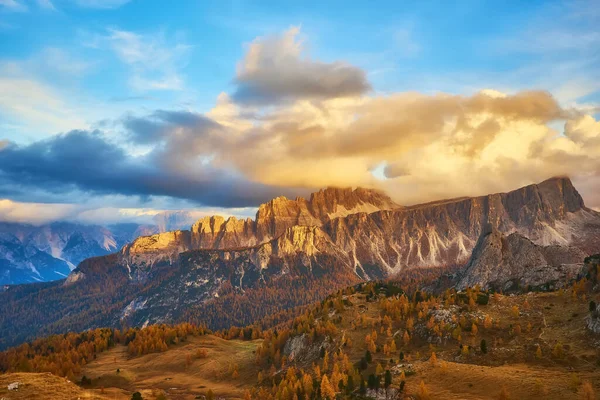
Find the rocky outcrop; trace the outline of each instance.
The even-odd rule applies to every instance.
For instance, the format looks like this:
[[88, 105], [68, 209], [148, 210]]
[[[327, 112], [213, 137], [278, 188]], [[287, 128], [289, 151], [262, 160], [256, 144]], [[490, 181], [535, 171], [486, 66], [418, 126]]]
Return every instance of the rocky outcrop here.
[[500, 232], [508, 234], [515, 232], [527, 237], [538, 245], [569, 245], [587, 253], [600, 243], [600, 214], [585, 207], [582, 198], [567, 178], [554, 178], [537, 185], [532, 185], [507, 193], [501, 193], [478, 197], [449, 200], [408, 207], [397, 210], [375, 212], [367, 215], [359, 213], [332, 220], [323, 226], [338, 248], [351, 255], [354, 263], [359, 269], [363, 265], [379, 265], [386, 274], [396, 273], [407, 267], [463, 264], [468, 261], [472, 251], [485, 226], [491, 225]]
[[587, 318], [586, 316], [587, 328], [594, 333], [600, 333], [600, 305], [597, 305], [597, 306], [594, 312], [593, 310]]
[[124, 246], [120, 253], [125, 264], [129, 268], [140, 265], [147, 266], [151, 266], [163, 260], [168, 260], [171, 262], [176, 259], [178, 254], [189, 250], [191, 246], [191, 237], [189, 231], [185, 230], [183, 231], [177, 231], [160, 233], [150, 236], [143, 236]]
[[463, 289], [470, 287], [479, 286], [484, 289], [491, 288], [498, 290], [507, 290], [519, 288], [548, 286], [556, 288], [564, 286], [581, 275], [584, 269], [583, 261], [585, 254], [579, 249], [567, 246], [540, 246], [517, 233], [507, 235], [503, 234], [496, 228], [489, 226], [482, 234], [474, 250], [469, 262], [457, 287]]
[[[255, 220], [249, 219], [241, 220], [216, 216], [203, 218], [194, 224], [188, 235], [182, 230], [180, 243], [167, 242], [170, 250], [221, 249], [232, 250], [258, 246], [280, 238], [287, 253], [295, 252], [310, 255], [316, 252], [335, 254], [341, 264], [348, 265], [358, 275], [366, 280], [395, 274], [408, 267], [459, 265], [466, 263], [485, 226], [491, 226], [502, 234], [518, 233], [540, 246], [561, 245], [587, 252], [600, 242], [600, 214], [585, 207], [582, 199], [568, 178], [554, 178], [535, 185], [530, 185], [514, 191], [478, 197], [447, 200], [408, 207], [398, 207], [387, 196], [375, 191], [363, 189], [326, 189], [313, 194], [308, 201], [301, 198], [292, 201], [282, 196], [260, 206]], [[148, 251], [155, 257], [158, 247], [138, 246], [135, 242], [127, 249], [134, 249], [137, 254]], [[312, 230], [294, 230], [294, 227], [312, 227]], [[320, 241], [318, 245], [312, 244], [316, 237]], [[140, 242], [146, 243], [147, 238], [139, 238]]]
[[355, 189], [328, 188], [312, 194], [308, 200], [301, 198], [291, 200], [284, 197], [278, 197], [260, 206], [254, 219], [238, 219], [234, 217], [210, 216], [202, 218], [194, 223], [189, 231], [180, 231], [181, 242], [176, 245], [166, 233], [152, 236], [151, 239], [141, 237], [121, 251], [124, 255], [139, 254], [145, 252], [155, 253], [162, 245], [171, 248], [177, 247], [184, 250], [202, 249], [236, 249], [256, 246], [268, 242], [281, 236], [290, 228], [297, 226], [319, 227], [334, 218], [342, 217], [355, 213], [370, 213], [382, 210], [398, 209], [400, 207], [387, 196], [379, 191], [359, 188]]
[[369, 213], [378, 211], [400, 208], [389, 197], [378, 191], [360, 188], [356, 189], [327, 188], [311, 195], [309, 199], [299, 198], [292, 200], [285, 197], [278, 197], [260, 206], [257, 212], [255, 220], [249, 219], [239, 220], [234, 217], [226, 219], [220, 216], [206, 217], [196, 222], [191, 228], [192, 242], [192, 249], [217, 249], [236, 248], [253, 246], [267, 242], [282, 235], [289, 228], [295, 226], [321, 226], [331, 219], [359, 212]]

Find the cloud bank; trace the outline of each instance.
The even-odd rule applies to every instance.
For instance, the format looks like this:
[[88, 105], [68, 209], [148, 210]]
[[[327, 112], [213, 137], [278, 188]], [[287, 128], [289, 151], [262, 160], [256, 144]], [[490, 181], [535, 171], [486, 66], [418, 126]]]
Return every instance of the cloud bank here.
[[[101, 130], [75, 130], [26, 145], [9, 142], [0, 146], [0, 197], [24, 199], [33, 190], [57, 197], [74, 190], [103, 195], [137, 196], [141, 199], [164, 197], [191, 201], [199, 206], [252, 207], [279, 195], [296, 196], [324, 186], [364, 186], [386, 190], [398, 203], [411, 204], [445, 198], [505, 191], [559, 175], [567, 175], [573, 178], [589, 206], [600, 207], [600, 122], [584, 110], [563, 107], [549, 92], [536, 90], [507, 93], [487, 89], [468, 95], [405, 92], [383, 95], [372, 92], [364, 71], [340, 61], [327, 63], [307, 58], [297, 29], [293, 28], [280, 35], [256, 39], [248, 48], [234, 79], [235, 88], [231, 94], [221, 93], [213, 109], [204, 114], [186, 110], [155, 110], [142, 115], [129, 114], [111, 123], [111, 134]], [[138, 53], [122, 55], [134, 64], [141, 62]]]

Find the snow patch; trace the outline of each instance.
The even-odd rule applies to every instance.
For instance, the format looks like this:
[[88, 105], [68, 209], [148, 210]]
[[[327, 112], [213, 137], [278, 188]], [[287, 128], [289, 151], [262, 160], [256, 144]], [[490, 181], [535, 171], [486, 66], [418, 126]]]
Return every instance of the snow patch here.
[[147, 299], [143, 300], [139, 298], [131, 301], [122, 311], [120, 319], [123, 319], [128, 317], [137, 311], [142, 310], [146, 308], [145, 306], [147, 302]]

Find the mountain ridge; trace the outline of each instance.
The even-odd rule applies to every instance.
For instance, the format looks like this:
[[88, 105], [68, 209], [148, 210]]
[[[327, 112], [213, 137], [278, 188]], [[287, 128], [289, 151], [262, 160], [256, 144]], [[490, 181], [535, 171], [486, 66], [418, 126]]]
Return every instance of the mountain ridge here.
[[[148, 253], [203, 249], [237, 249], [256, 246], [276, 238], [293, 225], [319, 227], [341, 250], [353, 256], [345, 262], [359, 268], [363, 262], [381, 263], [393, 273], [405, 266], [428, 266], [463, 263], [468, 258], [484, 226], [489, 223], [506, 233], [517, 231], [541, 245], [572, 243], [587, 250], [591, 246], [585, 243], [585, 239], [573, 233], [573, 225], [584, 226], [589, 220], [597, 225], [600, 214], [586, 207], [581, 197], [568, 178], [558, 177], [512, 191], [475, 197], [444, 200], [406, 207], [398, 206], [387, 197], [379, 197], [371, 204], [382, 209], [365, 211], [355, 208], [358, 204], [353, 197], [350, 209], [356, 211], [330, 217], [339, 203], [322, 204], [331, 189], [322, 190], [312, 195], [309, 201], [300, 198], [295, 200], [279, 197], [259, 207], [256, 219], [237, 220], [234, 216], [227, 219], [218, 216], [206, 217], [197, 221], [189, 231], [181, 231], [176, 235], [169, 233], [154, 235], [152, 239], [140, 238], [123, 248], [122, 255], [127, 256]], [[353, 193], [378, 193], [365, 189], [356, 189]], [[596, 226], [594, 242], [600, 237], [600, 226]], [[314, 213], [312, 206], [319, 203], [319, 213]], [[139, 242], [148, 242], [149, 246], [145, 247]], [[348, 194], [348, 189], [337, 189]]]
[[[138, 238], [117, 253], [85, 260], [63, 281], [31, 287], [9, 287], [0, 296], [14, 311], [0, 311], [0, 337], [6, 337], [0, 348], [38, 335], [103, 326], [141, 326], [158, 323], [189, 321], [207, 324], [210, 329], [221, 329], [234, 325], [249, 325], [262, 318], [317, 301], [333, 290], [363, 281], [383, 279], [401, 274], [412, 274], [426, 266], [457, 270], [466, 264], [483, 232], [489, 224], [505, 236], [516, 232], [537, 245], [570, 246], [585, 254], [600, 244], [600, 213], [588, 209], [572, 183], [567, 178], [556, 178], [509, 192], [415, 207], [402, 207], [371, 212], [359, 212], [331, 218], [329, 212], [310, 210], [302, 199], [289, 208], [268, 207], [264, 232], [283, 232], [276, 237], [252, 246], [239, 246], [222, 224], [212, 231], [227, 238], [234, 246], [221, 249], [211, 237], [213, 248], [195, 248], [191, 229]], [[334, 211], [340, 207], [331, 203], [318, 210]], [[290, 204], [288, 200], [279, 199], [271, 204]], [[222, 222], [208, 218], [209, 223]]]

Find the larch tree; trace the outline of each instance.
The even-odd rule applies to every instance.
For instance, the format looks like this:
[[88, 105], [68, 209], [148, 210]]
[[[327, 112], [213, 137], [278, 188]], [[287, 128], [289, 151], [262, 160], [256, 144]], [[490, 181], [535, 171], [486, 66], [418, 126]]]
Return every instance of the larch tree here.
[[325, 399], [331, 400], [335, 400], [336, 394], [334, 393], [336, 393], [329, 380], [327, 376], [328, 375], [323, 375], [320, 388], [321, 390], [321, 396]]
[[432, 352], [431, 356], [429, 362], [430, 360], [430, 365], [433, 367], [437, 366], [437, 357], [435, 352]]

